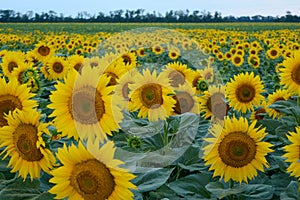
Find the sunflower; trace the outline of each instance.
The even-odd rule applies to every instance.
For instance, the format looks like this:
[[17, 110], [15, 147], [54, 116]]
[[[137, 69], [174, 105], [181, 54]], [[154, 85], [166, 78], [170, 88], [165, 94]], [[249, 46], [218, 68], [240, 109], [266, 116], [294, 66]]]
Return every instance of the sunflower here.
[[12, 79], [18, 80], [16, 81], [20, 84], [19, 85], [23, 84], [26, 77], [25, 76], [24, 72], [28, 71], [30, 69], [34, 71], [32, 67], [31, 69], [31, 66], [25, 63], [22, 63], [22, 64], [18, 66], [19, 67], [14, 70], [13, 71], [9, 77], [7, 77], [11, 80]]
[[244, 60], [244, 57], [238, 54], [236, 54], [232, 56], [231, 61], [234, 66], [239, 67], [243, 64]]
[[213, 117], [213, 119], [223, 120], [227, 113], [228, 108], [225, 99], [225, 87], [223, 86], [210, 86], [207, 91], [204, 92], [199, 101], [200, 105], [199, 104], [200, 113], [203, 113], [203, 117], [206, 119]]
[[277, 117], [281, 118], [283, 115], [279, 110], [272, 108], [268, 107], [270, 106], [278, 101], [282, 100], [285, 101], [289, 99], [291, 95], [288, 90], [284, 89], [279, 89], [277, 90], [271, 94], [268, 95], [268, 99], [267, 110], [269, 116], [273, 118], [273, 119]]
[[183, 64], [179, 62], [176, 62], [172, 63], [168, 63], [165, 69], [162, 73], [163, 73], [170, 79], [170, 83], [172, 87], [176, 88], [180, 86], [179, 85], [185, 84], [187, 80], [187, 82], [192, 82], [193, 75], [193, 71], [191, 69], [190, 70], [186, 64]]
[[110, 86], [117, 85], [119, 80], [127, 71], [125, 67], [124, 66], [124, 62], [123, 64], [122, 60], [115, 60], [107, 66], [102, 65], [101, 64], [100, 69], [104, 71], [100, 73], [102, 73], [106, 75], [110, 78], [109, 84], [108, 85]]
[[97, 142], [93, 143], [89, 139], [85, 148], [80, 141], [77, 148], [74, 144], [68, 147], [66, 145], [58, 150], [57, 157], [63, 165], [51, 171], [53, 177], [48, 181], [55, 184], [49, 191], [50, 193], [55, 194], [57, 199], [62, 199], [66, 198], [73, 199], [85, 199], [106, 200], [104, 199], [113, 200], [119, 199], [128, 200], [133, 199], [133, 194], [129, 189], [138, 189], [129, 181], [135, 178], [135, 176], [125, 169], [119, 167], [123, 162], [113, 157], [116, 149], [113, 142], [109, 141], [99, 148], [99, 144]]
[[51, 135], [47, 128], [47, 124], [41, 123], [40, 120], [41, 114], [36, 111], [37, 110], [25, 111], [16, 110], [9, 113], [6, 118], [8, 123], [8, 125], [1, 128], [0, 131], [0, 147], [5, 147], [2, 153], [6, 153], [3, 159], [9, 156], [11, 157], [7, 167], [12, 167], [11, 172], [19, 172], [19, 176], [23, 177], [24, 181], [28, 174], [31, 179], [40, 177], [41, 168], [45, 172], [49, 173], [49, 169], [51, 169], [56, 160], [50, 150], [45, 147], [45, 143], [42, 138], [43, 134]]
[[29, 89], [26, 85], [21, 85], [20, 87], [18, 83], [16, 80], [12, 80], [7, 83], [6, 83], [5, 79], [0, 79], [0, 127], [2, 127], [8, 125], [6, 120], [4, 116], [10, 112], [10, 111], [14, 111], [16, 109], [23, 110], [27, 111], [30, 110], [38, 105], [36, 101], [30, 99], [35, 95], [31, 93], [30, 94]]
[[181, 85], [175, 90], [175, 94], [173, 97], [176, 101], [174, 109], [174, 114], [180, 114], [188, 112], [199, 114], [199, 99], [197, 95], [196, 97], [196, 89], [191, 86], [190, 84], [186, 83], [182, 85]]
[[[134, 78], [138, 72], [137, 70], [133, 69], [129, 71], [120, 78], [118, 83], [116, 86], [114, 95], [118, 96], [116, 97], [123, 99], [119, 102], [119, 106], [123, 109], [128, 110], [131, 103], [131, 101], [129, 97], [130, 90], [129, 89], [129, 85], [134, 83]], [[113, 100], [115, 99], [114, 97]]]
[[45, 61], [53, 56], [54, 56], [54, 48], [50, 45], [48, 45], [44, 42], [38, 42], [40, 43], [36, 44], [35, 49], [33, 51], [35, 54], [35, 58], [36, 56], [38, 60], [42, 62], [46, 62]]
[[[49, 117], [55, 117], [54, 122], [58, 130], [62, 132], [62, 136], [75, 137], [73, 138], [78, 139], [78, 135], [83, 138], [94, 137], [98, 137], [102, 141], [107, 138], [106, 134], [112, 135], [111, 131], [116, 131], [120, 128], [119, 124], [122, 120], [123, 116], [119, 107], [115, 105], [112, 105], [112, 93], [115, 87], [111, 86], [108, 86], [110, 79], [106, 75], [99, 76], [99, 68], [84, 67], [79, 75], [75, 70], [71, 70], [63, 82], [59, 82], [55, 85], [56, 91], [53, 91], [50, 97], [51, 104], [47, 106], [55, 111]], [[118, 98], [113, 100], [117, 105]], [[89, 133], [89, 135], [82, 135], [82, 133]]]
[[226, 84], [226, 98], [228, 99], [230, 107], [232, 107], [236, 110], [245, 113], [249, 110], [253, 110], [253, 106], [258, 106], [260, 103], [264, 98], [261, 94], [264, 90], [263, 87], [263, 83], [258, 75], [256, 77], [252, 71], [250, 75], [247, 71], [246, 73], [241, 73], [238, 75], [234, 75], [234, 79], [231, 78], [231, 81]]
[[270, 48], [267, 52], [267, 57], [270, 59], [274, 59], [272, 60], [277, 59], [280, 55], [280, 53], [279, 48], [273, 47], [274, 48]]
[[69, 57], [68, 56], [68, 61], [67, 59], [69, 67], [74, 69], [79, 72], [81, 71], [81, 66], [82, 68], [83, 64], [85, 58], [83, 56], [77, 55], [73, 55]]
[[250, 55], [248, 58], [248, 64], [254, 68], [258, 68], [260, 65], [260, 58], [256, 55]]
[[169, 78], [162, 73], [157, 76], [155, 69], [151, 74], [149, 70], [143, 70], [143, 74], [136, 74], [135, 80], [140, 80], [130, 85], [129, 86], [130, 92], [129, 97], [132, 102], [132, 111], [139, 110], [138, 116], [143, 118], [148, 117], [149, 121], [158, 121], [158, 119], [165, 120], [169, 116], [170, 116], [174, 106], [176, 102], [170, 95], [174, 92], [170, 90]]
[[261, 105], [256, 108], [255, 109], [251, 114], [250, 119], [251, 121], [258, 120], [263, 120], [265, 116], [267, 113], [267, 103], [266, 101], [262, 101], [261, 104]]
[[299, 157], [300, 153], [300, 126], [296, 127], [296, 132], [289, 132], [287, 136], [288, 140], [292, 143], [283, 147], [283, 148], [286, 153], [281, 157], [286, 158], [285, 162], [289, 162], [290, 164], [286, 171], [292, 174], [290, 175], [296, 177], [299, 179], [300, 175], [299, 167], [300, 167]]
[[214, 81], [214, 72], [212, 67], [208, 67], [204, 68], [204, 69], [200, 71], [201, 75], [206, 82], [211, 83]]
[[44, 73], [45, 78], [49, 80], [60, 80], [64, 78], [67, 74], [68, 73], [70, 68], [66, 60], [62, 57], [57, 57], [55, 56], [51, 58], [47, 61], [45, 68], [45, 71], [47, 71], [47, 73]]
[[296, 94], [300, 95], [300, 51], [295, 51], [293, 57], [288, 58], [282, 62], [284, 67], [280, 69], [281, 73], [280, 74], [281, 80], [281, 84], [286, 88], [292, 93], [298, 93]]
[[267, 134], [264, 129], [255, 128], [256, 122], [252, 122], [249, 126], [247, 119], [242, 117], [238, 119], [234, 117], [231, 119], [227, 116], [224, 121], [224, 126], [219, 123], [214, 124], [209, 130], [212, 135], [213, 136], [203, 139], [209, 143], [203, 148], [204, 154], [203, 158], [205, 161], [205, 165], [210, 165], [209, 170], [214, 170], [213, 177], [220, 176], [221, 180], [224, 176], [224, 182], [227, 182], [231, 179], [241, 183], [243, 181], [247, 183], [249, 179], [253, 179], [257, 174], [257, 170], [264, 172], [264, 168], [269, 166], [265, 157], [269, 153], [273, 151], [270, 147], [272, 147], [272, 144], [262, 141]]
[[232, 56], [233, 56], [231, 52], [229, 51], [230, 52], [226, 52], [224, 57], [225, 57], [226, 60], [231, 61]]
[[1, 66], [3, 71], [3, 74], [8, 77], [10, 77], [14, 69], [18, 68], [20, 65], [24, 64], [25, 60], [25, 55], [21, 52], [19, 52], [7, 51], [3, 57], [2, 58], [2, 62]]
[[137, 51], [138, 56], [141, 57], [145, 57], [146, 55], [145, 49], [141, 47], [141, 49], [140, 47]]
[[120, 56], [120, 59], [124, 64], [127, 69], [130, 69], [135, 68], [137, 64], [136, 59], [137, 59], [135, 53], [132, 53], [128, 52], [130, 53], [125, 53]]
[[157, 55], [159, 55], [164, 52], [164, 51], [163, 47], [159, 44], [156, 44], [152, 46], [152, 51]]
[[176, 60], [180, 55], [180, 49], [173, 47], [174, 48], [170, 48], [168, 54], [169, 58], [173, 60]]

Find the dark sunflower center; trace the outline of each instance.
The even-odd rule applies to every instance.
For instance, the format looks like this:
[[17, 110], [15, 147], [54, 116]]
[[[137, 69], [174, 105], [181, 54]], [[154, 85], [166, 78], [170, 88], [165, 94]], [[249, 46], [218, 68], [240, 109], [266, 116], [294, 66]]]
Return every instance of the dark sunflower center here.
[[250, 163], [255, 159], [256, 151], [256, 144], [254, 140], [249, 136], [244, 133], [240, 132], [232, 132], [225, 136], [221, 142], [218, 148], [219, 155], [222, 161], [227, 165], [232, 167], [236, 167], [236, 168], [245, 166]]
[[79, 72], [81, 68], [82, 64], [83, 63], [77, 63], [74, 65], [74, 69]]
[[18, 64], [16, 62], [12, 61], [8, 63], [8, 71], [11, 73], [14, 69], [15, 68], [19, 67], [18, 66]]
[[183, 74], [180, 72], [176, 70], [174, 70], [168, 75], [169, 79], [170, 77], [171, 83], [170, 82], [171, 86], [176, 87], [180, 86], [179, 85], [184, 83], [185, 82], [185, 78], [184, 74]]
[[84, 161], [75, 165], [72, 170], [71, 175], [70, 183], [75, 190], [85, 199], [94, 200], [104, 200], [110, 197], [115, 188], [115, 183], [113, 175], [110, 172], [106, 165], [95, 159], [89, 159], [91, 160]]
[[254, 99], [255, 95], [255, 88], [253, 88], [253, 86], [246, 84], [239, 86], [236, 90], [236, 96], [239, 102], [246, 103], [250, 102]]
[[9, 111], [13, 111], [17, 108], [21, 110], [23, 107], [21, 102], [19, 98], [15, 96], [7, 94], [5, 95], [1, 95], [0, 98], [0, 127], [2, 127], [8, 125], [7, 121], [4, 117]]
[[37, 128], [34, 126], [30, 124], [20, 124], [15, 130], [13, 137], [15, 144], [16, 147], [18, 152], [23, 159], [29, 161], [37, 161], [42, 160], [43, 156], [40, 150], [36, 147], [36, 143], [38, 139], [37, 132]]
[[43, 56], [45, 56], [49, 55], [50, 51], [50, 48], [46, 46], [42, 46], [38, 48], [38, 53]]
[[17, 79], [20, 84], [24, 83], [23, 82], [23, 80], [24, 74], [23, 76], [24, 71], [20, 72], [19, 71], [18, 78]]
[[207, 106], [208, 108], [216, 118], [220, 119], [224, 119], [227, 113], [227, 105], [225, 101], [224, 100], [225, 97], [223, 93], [218, 92], [210, 96], [207, 102]]
[[241, 58], [237, 56], [237, 57], [234, 58], [234, 62], [235, 64], [239, 64], [241, 62]]
[[72, 101], [70, 102], [69, 107], [72, 112], [72, 115], [75, 120], [83, 124], [94, 124], [98, 122], [102, 117], [105, 112], [105, 109], [104, 102], [100, 93], [94, 88], [90, 86], [75, 90], [72, 97]]
[[176, 58], [177, 56], [178, 55], [174, 52], [171, 52], [170, 56], [171, 54], [171, 58]]
[[100, 64], [97, 62], [91, 62], [90, 65], [92, 68], [96, 67]]
[[105, 73], [109, 78], [110, 76], [110, 80], [108, 85], [111, 86], [118, 84], [117, 83], [118, 76], [114, 73], [110, 72], [105, 72]]
[[277, 56], [277, 53], [279, 53], [275, 50], [271, 50], [270, 55], [273, 57]]
[[59, 73], [63, 72], [64, 68], [63, 64], [59, 62], [55, 62], [53, 65], [53, 67], [52, 67], [54, 72], [57, 73]]
[[132, 62], [132, 61], [130, 57], [126, 55], [123, 55], [122, 57], [123, 61], [125, 64], [126, 66], [128, 64], [129, 66]]
[[193, 108], [195, 103], [194, 100], [190, 94], [186, 92], [181, 92], [177, 94], [173, 97], [176, 101], [175, 107], [174, 109], [175, 113], [180, 114], [187, 112], [190, 112], [192, 108]]
[[294, 67], [291, 73], [291, 77], [294, 82], [298, 85], [300, 85], [300, 63], [298, 63], [296, 67]]
[[154, 51], [158, 53], [162, 51], [162, 48], [158, 46], [155, 46]]
[[158, 107], [163, 104], [162, 91], [161, 85], [157, 84], [150, 83], [150, 84], [143, 85], [141, 88], [141, 97], [142, 103], [145, 107], [149, 108], [153, 108], [154, 109]]

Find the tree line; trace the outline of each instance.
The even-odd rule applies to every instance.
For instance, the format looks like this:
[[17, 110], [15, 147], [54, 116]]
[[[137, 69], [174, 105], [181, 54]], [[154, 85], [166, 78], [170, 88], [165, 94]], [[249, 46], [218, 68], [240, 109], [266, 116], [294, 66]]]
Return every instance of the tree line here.
[[208, 11], [201, 11], [197, 10], [191, 11], [187, 9], [174, 11], [174, 10], [167, 11], [164, 15], [158, 12], [154, 11], [151, 13], [147, 12], [146, 14], [144, 9], [130, 10], [119, 10], [111, 11], [107, 14], [100, 12], [96, 14], [91, 14], [85, 11], [81, 12], [78, 12], [77, 16], [66, 16], [62, 13], [58, 13], [52, 10], [45, 12], [39, 13], [35, 13], [32, 11], [28, 11], [24, 13], [17, 12], [13, 10], [5, 9], [7, 10], [0, 10], [0, 22], [146, 22], [144, 23], [151, 22], [201, 22], [300, 22], [300, 16], [294, 15], [289, 11], [287, 11], [285, 16], [264, 16], [260, 15], [250, 16], [242, 16], [238, 17], [232, 16], [228, 16], [222, 17], [222, 14], [220, 12], [216, 11], [212, 13]]

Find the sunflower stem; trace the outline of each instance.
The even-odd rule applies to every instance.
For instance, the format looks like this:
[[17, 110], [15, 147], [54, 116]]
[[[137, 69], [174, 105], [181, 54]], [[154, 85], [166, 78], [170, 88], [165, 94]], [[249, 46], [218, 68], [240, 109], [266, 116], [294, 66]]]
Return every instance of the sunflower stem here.
[[[231, 178], [229, 184], [230, 189], [232, 189], [234, 186], [234, 182]], [[229, 197], [230, 200], [234, 200], [234, 195], [232, 194], [230, 194]]]
[[165, 147], [168, 143], [168, 134], [167, 121], [164, 121], [164, 135], [163, 142], [164, 140], [164, 145]]

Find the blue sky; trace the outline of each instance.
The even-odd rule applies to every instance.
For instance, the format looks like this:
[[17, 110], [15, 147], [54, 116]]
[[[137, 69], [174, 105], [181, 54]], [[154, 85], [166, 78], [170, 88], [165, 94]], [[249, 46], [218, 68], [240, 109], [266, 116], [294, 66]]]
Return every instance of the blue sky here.
[[195, 10], [212, 12], [217, 11], [221, 12], [223, 17], [231, 15], [238, 16], [251, 16], [259, 14], [265, 16], [269, 15], [274, 16], [281, 16], [286, 14], [286, 11], [291, 11], [293, 14], [300, 15], [300, 0], [225, 0], [207, 0], [203, 1], [199, 0], [128, 0], [105, 0], [107, 1], [99, 0], [28, 0], [24, 1], [18, 0], [1, 0], [0, 9], [11, 9], [23, 13], [30, 10], [38, 13], [45, 12], [52, 10], [59, 14], [62, 13], [66, 16], [73, 15], [71, 16], [76, 16], [79, 11], [86, 11], [91, 14], [96, 14], [101, 11], [107, 14], [111, 11], [122, 9], [134, 10], [140, 8], [145, 9], [145, 12], [152, 12], [154, 11], [159, 12], [164, 15], [166, 11], [173, 10], [184, 10], [188, 9], [191, 11]]

